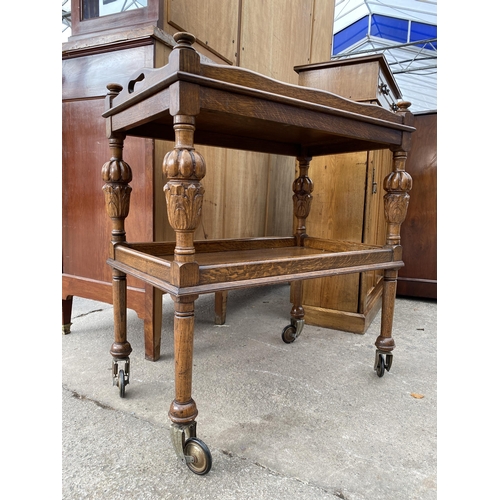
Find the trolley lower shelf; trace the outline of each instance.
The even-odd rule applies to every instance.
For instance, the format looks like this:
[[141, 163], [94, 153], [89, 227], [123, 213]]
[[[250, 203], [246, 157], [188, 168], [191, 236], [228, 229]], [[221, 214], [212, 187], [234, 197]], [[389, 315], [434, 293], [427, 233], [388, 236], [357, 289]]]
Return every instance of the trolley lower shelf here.
[[355, 273], [377, 269], [399, 269], [403, 264], [393, 247], [383, 247], [343, 241], [333, 241], [307, 237], [303, 239], [303, 246], [297, 246], [294, 237], [284, 238], [261, 238], [199, 241], [195, 243], [196, 261], [180, 265], [174, 261], [174, 253], [175, 243], [129, 243], [115, 246], [115, 259], [109, 259], [108, 263], [113, 267], [147, 282], [166, 292], [177, 296], [208, 293], [239, 288], [342, 274]]

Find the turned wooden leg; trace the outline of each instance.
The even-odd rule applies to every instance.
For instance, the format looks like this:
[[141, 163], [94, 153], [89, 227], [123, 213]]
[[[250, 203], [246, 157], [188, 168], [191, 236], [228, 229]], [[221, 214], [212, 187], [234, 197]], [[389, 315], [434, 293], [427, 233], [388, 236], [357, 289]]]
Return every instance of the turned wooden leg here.
[[[308, 177], [308, 172], [311, 158], [307, 157], [298, 157], [299, 167], [299, 174], [293, 184], [293, 199], [295, 222], [295, 232], [294, 234], [297, 246], [303, 246], [304, 237], [307, 237], [306, 228], [306, 220], [310, 212], [311, 203], [313, 198], [311, 194], [314, 187], [312, 180]], [[304, 325], [304, 310], [302, 304], [302, 296], [303, 282], [301, 281], [294, 281], [291, 285], [291, 294], [292, 308], [290, 313], [291, 317], [291, 324], [284, 328], [282, 332], [282, 340], [286, 343], [292, 343], [300, 334]]]
[[[132, 180], [132, 171], [130, 167], [122, 158], [124, 135], [111, 133], [108, 128], [108, 137], [111, 154], [111, 159], [102, 166], [102, 178], [105, 183], [103, 190], [105, 197], [107, 212], [112, 222], [112, 226], [110, 250], [110, 258], [114, 258], [114, 247], [126, 241], [125, 220], [129, 212], [131, 188], [129, 184]], [[127, 338], [127, 283], [126, 274], [113, 268], [112, 279], [114, 318], [114, 341], [110, 350], [113, 360], [113, 384], [119, 386], [121, 398], [125, 395], [124, 389], [129, 382], [130, 367], [129, 356], [132, 350]], [[112, 100], [122, 89], [121, 85], [109, 84], [108, 89], [107, 102], [109, 107]], [[125, 365], [123, 370], [118, 369], [118, 361], [124, 361]]]
[[[204, 190], [200, 181], [205, 175], [206, 168], [204, 158], [194, 150], [194, 139], [195, 121], [193, 116], [181, 114], [174, 116], [175, 148], [164, 157], [163, 172], [167, 180], [164, 188], [169, 222], [176, 234], [176, 244], [171, 270], [171, 284], [179, 288], [196, 285], [199, 280], [198, 265], [195, 259], [194, 234], [200, 222]], [[175, 397], [170, 406], [169, 415], [172, 422], [171, 436], [175, 451], [179, 458], [198, 474], [205, 474], [211, 469], [211, 455], [205, 444], [196, 437], [196, 417], [198, 413], [196, 404], [192, 397], [192, 376], [194, 329], [194, 305], [198, 295], [180, 296], [171, 293], [175, 308], [174, 329]]]
[[145, 305], [144, 332], [145, 354], [145, 359], [152, 361], [156, 361], [160, 358], [161, 342], [162, 314], [162, 299], [163, 295], [162, 291], [146, 283], [145, 288]]
[[306, 220], [309, 215], [313, 196], [312, 194], [314, 187], [312, 180], [308, 176], [309, 167], [311, 159], [310, 157], [298, 157], [297, 160], [299, 163], [299, 174], [293, 184], [293, 199], [295, 223], [295, 230], [296, 246], [303, 246], [303, 239], [307, 236], [306, 231]]
[[[171, 279], [173, 285], [179, 287], [198, 284], [198, 265], [195, 261], [194, 232], [200, 221], [204, 190], [200, 181], [205, 175], [206, 168], [204, 158], [194, 150], [194, 116], [178, 115], [173, 118], [176, 141], [175, 148], [164, 157], [163, 170], [167, 182], [164, 188], [169, 221], [176, 234], [176, 245], [171, 270], [172, 274]], [[194, 329], [194, 301], [198, 296], [179, 297], [172, 294], [175, 306], [174, 334], [175, 344], [174, 348], [176, 396], [171, 406], [169, 415], [173, 423], [184, 424], [194, 421], [197, 414], [196, 406], [191, 397], [191, 377], [192, 349]]]
[[170, 407], [169, 416], [173, 423], [178, 424], [188, 424], [195, 420], [198, 413], [196, 404], [192, 398], [192, 375], [193, 353], [194, 325], [194, 302], [197, 296], [189, 296], [185, 297], [171, 297], [174, 301], [175, 314], [174, 321], [174, 348], [175, 370], [175, 398]]
[[68, 296], [67, 299], [62, 299], [62, 334], [64, 335], [70, 333], [71, 323], [72, 306], [73, 302], [73, 296]]
[[126, 274], [120, 271], [114, 269], [112, 275], [113, 297], [114, 331], [114, 342], [111, 347], [110, 352], [115, 361], [127, 359], [132, 351], [132, 349], [127, 339], [127, 285]]
[[[386, 245], [393, 248], [395, 260], [402, 260], [402, 249], [400, 245], [400, 231], [401, 225], [405, 219], [410, 196], [408, 194], [412, 187], [412, 178], [405, 170], [405, 165], [410, 142], [406, 140], [401, 147], [393, 149], [393, 171], [384, 179], [384, 188], [387, 193], [384, 197], [384, 209], [387, 226]], [[389, 269], [384, 272], [382, 299], [381, 327], [380, 334], [376, 340], [375, 344], [377, 348], [374, 368], [381, 377], [385, 370], [389, 370], [392, 364], [392, 352], [395, 347], [395, 343], [392, 337], [392, 333], [398, 273], [397, 269]], [[401, 114], [408, 115], [407, 122], [413, 116], [407, 110], [410, 103], [399, 103]]]
[[228, 295], [228, 291], [223, 291], [219, 292], [215, 292], [215, 325], [224, 325], [226, 320], [227, 299]]
[[381, 332], [375, 343], [378, 350], [387, 353], [391, 352], [395, 348], [395, 343], [392, 337], [393, 318], [394, 314], [397, 280], [397, 270], [386, 270], [384, 273], [384, 278], [382, 296]]

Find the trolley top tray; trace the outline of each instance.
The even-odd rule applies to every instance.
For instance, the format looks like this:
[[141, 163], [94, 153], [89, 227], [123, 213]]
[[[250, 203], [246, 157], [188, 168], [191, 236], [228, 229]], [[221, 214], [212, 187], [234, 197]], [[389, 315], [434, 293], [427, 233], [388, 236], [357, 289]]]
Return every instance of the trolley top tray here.
[[178, 43], [171, 54], [167, 65], [157, 69], [142, 69], [126, 86], [126, 90], [120, 92], [121, 85], [108, 86], [107, 108], [103, 116], [107, 118], [109, 134], [118, 132], [136, 136], [173, 140], [173, 115], [187, 115], [195, 117], [195, 143], [206, 145], [294, 156], [312, 156], [379, 149], [403, 145], [413, 130], [411, 113], [404, 112], [409, 103], [402, 103], [401, 112], [395, 113], [375, 105], [358, 103], [326, 91], [287, 84], [238, 67], [202, 63], [199, 55], [191, 46], [194, 40], [193, 36], [182, 32], [175, 37]]

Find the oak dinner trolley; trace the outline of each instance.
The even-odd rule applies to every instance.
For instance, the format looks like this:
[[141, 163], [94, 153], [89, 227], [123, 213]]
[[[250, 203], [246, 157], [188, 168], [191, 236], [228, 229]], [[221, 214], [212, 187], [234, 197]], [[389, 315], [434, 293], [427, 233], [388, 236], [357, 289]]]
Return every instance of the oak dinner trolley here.
[[[108, 261], [113, 273], [114, 341], [112, 345], [113, 382], [123, 398], [129, 379], [131, 346], [127, 340], [127, 276], [134, 276], [170, 295], [174, 303], [175, 396], [169, 410], [172, 442], [178, 456], [195, 474], [205, 474], [210, 471], [212, 461], [209, 449], [196, 435], [197, 406], [191, 395], [195, 302], [200, 294], [223, 293], [232, 289], [278, 283], [291, 282], [291, 321], [280, 334], [286, 344], [295, 341], [304, 327], [304, 311], [301, 304], [302, 280], [378, 269], [384, 271], [381, 330], [376, 342], [375, 370], [380, 377], [391, 368], [394, 346], [392, 328], [398, 269], [403, 266], [399, 227], [405, 218], [413, 180], [404, 168], [414, 126], [408, 102], [400, 102], [395, 112], [374, 105], [358, 103], [321, 90], [287, 84], [241, 68], [204, 63], [192, 47], [195, 37], [187, 32], [174, 35], [176, 43], [166, 66], [155, 69], [144, 69], [133, 75], [126, 88], [118, 84], [109, 83], [104, 116], [112, 158], [102, 166], [102, 174], [107, 212], [112, 221], [110, 252]], [[294, 234], [289, 237], [194, 241], [194, 232], [200, 222], [204, 190], [201, 182], [206, 172], [205, 159], [194, 149], [196, 144], [292, 156], [297, 158], [299, 174], [292, 186], [295, 223]], [[388, 148], [393, 152], [393, 169], [384, 181], [387, 230], [386, 244], [382, 246], [319, 239], [307, 234], [306, 222], [312, 200], [313, 182], [308, 176], [309, 162], [314, 156]], [[176, 242], [127, 242], [124, 222], [128, 214], [131, 191], [132, 169], [122, 158], [126, 136], [134, 136], [175, 141], [175, 146], [164, 158], [163, 171], [166, 181], [164, 189], [169, 222], [175, 231]]]

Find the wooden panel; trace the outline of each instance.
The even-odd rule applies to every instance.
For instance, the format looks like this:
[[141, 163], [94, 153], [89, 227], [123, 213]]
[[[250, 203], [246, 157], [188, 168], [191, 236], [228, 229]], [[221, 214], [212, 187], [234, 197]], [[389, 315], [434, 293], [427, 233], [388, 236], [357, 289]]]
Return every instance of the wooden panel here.
[[147, 6], [143, 8], [135, 9], [90, 19], [83, 20], [82, 9], [82, 0], [71, 0], [72, 37], [69, 39], [79, 39], [93, 36], [97, 33], [115, 33], [128, 27], [132, 27], [136, 28], [140, 26], [147, 27], [155, 26], [162, 27], [163, 15], [163, 4], [164, 0], [149, 0]]
[[397, 294], [429, 298], [437, 298], [437, 112], [415, 116], [415, 124], [416, 130], [412, 135], [412, 146], [408, 156], [406, 168], [413, 178], [413, 187], [410, 193], [410, 201], [406, 219], [401, 229], [401, 240], [403, 248], [403, 259], [406, 266], [398, 273], [402, 280], [398, 280]]
[[172, 51], [171, 47], [163, 43], [155, 43], [154, 60], [154, 67], [159, 68], [165, 66], [168, 62], [169, 55]]
[[[311, 163], [309, 175], [317, 187], [313, 192], [313, 200], [310, 214], [307, 220], [307, 233], [311, 236], [329, 239], [341, 239], [356, 242], [362, 242], [365, 200], [365, 185], [367, 166], [367, 152], [319, 157], [314, 159]], [[354, 274], [306, 281], [304, 285], [304, 304], [352, 312], [358, 312], [359, 275]]]
[[315, 0], [313, 3], [313, 14], [312, 29], [310, 45], [310, 53], [308, 62], [313, 63], [330, 60], [332, 52], [333, 32], [333, 24], [335, 4], [335, 0]]
[[[346, 330], [355, 333], [364, 333], [381, 305], [381, 280], [383, 273], [378, 270], [342, 277], [325, 278], [305, 284], [303, 297], [306, 314], [306, 323]], [[392, 90], [397, 91], [397, 86], [382, 55], [360, 57], [355, 60], [318, 62], [295, 68], [299, 76], [299, 85], [322, 89], [358, 101], [378, 102], [379, 92], [378, 86], [381, 74]], [[358, 210], [351, 213], [338, 213], [339, 218], [344, 219], [355, 230], [354, 234], [339, 236], [333, 232], [323, 237], [359, 238], [363, 242], [369, 244], [384, 245], [385, 241], [385, 219], [383, 205], [383, 180], [392, 168], [392, 154], [388, 149], [379, 151], [366, 151], [365, 158], [364, 183], [361, 171], [354, 183], [360, 190], [355, 198]], [[341, 179], [340, 188], [348, 190], [352, 167], [347, 160], [344, 171], [338, 170], [335, 178], [325, 178], [319, 183], [321, 195], [332, 196], [329, 190], [328, 184]], [[340, 207], [335, 206], [327, 207], [323, 210], [313, 212], [308, 220], [308, 233], [312, 231], [311, 224], [324, 224], [323, 231], [328, 232], [332, 214], [336, 214]], [[348, 208], [353, 199], [347, 190], [344, 202]], [[358, 162], [355, 155], [347, 155], [355, 166]], [[363, 207], [359, 206], [363, 197]], [[316, 222], [312, 222], [315, 217], [319, 217]], [[317, 189], [316, 198], [320, 194]], [[385, 107], [391, 107], [385, 102]]]
[[[101, 166], [111, 156], [106, 137], [105, 122], [101, 117], [104, 107], [104, 99], [65, 101], [62, 106], [63, 114], [62, 127], [63, 133], [62, 172], [63, 224], [62, 228], [63, 246], [63, 272], [72, 275], [109, 282], [111, 281], [111, 270], [105, 263], [108, 253], [111, 230], [111, 223], [106, 213], [102, 189]], [[131, 166], [133, 173], [130, 215], [126, 222], [127, 237], [132, 240], [146, 240], [152, 238], [152, 175], [151, 166], [152, 141], [131, 137], [126, 140], [126, 146], [124, 158]], [[139, 281], [134, 285], [133, 280], [130, 285], [144, 287]]]
[[377, 95], [378, 73], [378, 63], [374, 62], [361, 65], [349, 65], [335, 66], [318, 70], [305, 71], [301, 73], [300, 83], [305, 86], [323, 89], [354, 100], [361, 101], [369, 101], [375, 99]]
[[[380, 54], [318, 63], [294, 68], [299, 75], [299, 84], [310, 87], [323, 89], [359, 102], [378, 104], [386, 109], [392, 110], [395, 102], [401, 98], [401, 93], [384, 56]], [[382, 92], [381, 88], [385, 88], [386, 93]]]
[[[202, 182], [205, 189], [202, 217], [201, 223], [195, 234], [195, 240], [224, 238], [224, 211], [227, 189], [226, 181], [228, 165], [228, 152], [226, 149], [206, 147], [201, 146], [196, 148], [202, 155], [205, 159], [206, 165], [206, 175]], [[236, 218], [242, 219], [242, 210], [237, 207], [235, 208], [232, 215]], [[235, 233], [234, 237], [240, 236]]]
[[234, 150], [227, 150], [227, 157], [225, 177], [224, 224], [224, 238], [264, 236], [265, 230], [267, 195], [268, 171], [269, 167], [268, 156], [260, 153], [251, 153]]
[[65, 59], [62, 65], [62, 99], [101, 97], [106, 95], [107, 91], [106, 85], [112, 82], [121, 84], [126, 89], [132, 74], [145, 67], [153, 67], [153, 45], [148, 45], [124, 50], [116, 50], [109, 52]]
[[167, 22], [180, 31], [187, 31], [195, 35], [198, 42], [217, 54], [229, 63], [236, 64], [237, 59], [239, 0], [197, 0], [167, 0]]
[[[220, 148], [212, 148], [204, 146], [196, 146], [196, 150], [202, 155], [207, 166], [207, 172], [202, 181], [205, 192], [203, 199], [202, 220], [195, 233], [195, 239], [202, 240], [220, 238], [224, 238], [224, 220], [223, 216], [225, 193], [225, 178], [227, 150]], [[168, 221], [167, 210], [163, 188], [167, 182], [162, 171], [163, 159], [168, 152], [174, 148], [174, 142], [157, 140], [155, 144], [155, 195], [156, 199], [155, 206], [155, 236], [154, 241], [175, 241], [175, 232]], [[234, 214], [239, 219], [239, 210]]]
[[365, 183], [367, 164], [367, 152], [317, 157], [312, 160], [309, 171], [309, 175], [315, 186], [310, 214], [307, 220], [307, 232], [312, 236], [330, 239], [342, 239], [357, 242], [362, 242], [364, 205], [365, 201]]
[[269, 155], [268, 187], [267, 200], [267, 207], [265, 236], [288, 236], [293, 234], [293, 204], [292, 200], [293, 192], [292, 190], [293, 182], [296, 176], [295, 167], [295, 159], [288, 157], [276, 155]]
[[[291, 186], [294, 178], [293, 159], [279, 156], [245, 152], [228, 149], [196, 146], [196, 150], [204, 157], [207, 166], [206, 175], [202, 182], [205, 189], [202, 220], [194, 235], [196, 240], [226, 238], [237, 238], [267, 236], [288, 236], [292, 234], [292, 195]], [[155, 156], [158, 167], [156, 171], [156, 218], [155, 241], [175, 241], [175, 234], [168, 222], [164, 198], [163, 187], [166, 182], [161, 172], [161, 165], [165, 154], [173, 148], [173, 143], [166, 141], [156, 141]], [[284, 187], [283, 178], [287, 180]]]
[[298, 84], [298, 75], [293, 71], [294, 66], [308, 64], [310, 55], [311, 23], [313, 8], [313, 0], [280, 0], [268, 1], [242, 0], [241, 27], [241, 47], [240, 66], [244, 67], [285, 82]]

